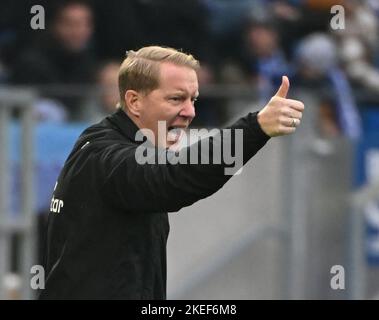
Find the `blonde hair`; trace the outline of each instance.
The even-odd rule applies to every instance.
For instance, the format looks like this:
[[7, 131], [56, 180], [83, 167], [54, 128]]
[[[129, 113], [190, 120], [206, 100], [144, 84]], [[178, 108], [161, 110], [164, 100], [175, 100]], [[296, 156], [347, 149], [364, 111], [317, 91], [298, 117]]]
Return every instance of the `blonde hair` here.
[[125, 106], [124, 100], [126, 91], [131, 90], [147, 93], [159, 87], [159, 67], [161, 62], [170, 62], [177, 65], [188, 67], [197, 71], [200, 67], [199, 61], [195, 59], [192, 55], [184, 53], [173, 48], [157, 46], [147, 46], [135, 51], [131, 50], [127, 52], [125, 60], [122, 63], [119, 72], [118, 81], [120, 97], [120, 102], [117, 107], [121, 108]]

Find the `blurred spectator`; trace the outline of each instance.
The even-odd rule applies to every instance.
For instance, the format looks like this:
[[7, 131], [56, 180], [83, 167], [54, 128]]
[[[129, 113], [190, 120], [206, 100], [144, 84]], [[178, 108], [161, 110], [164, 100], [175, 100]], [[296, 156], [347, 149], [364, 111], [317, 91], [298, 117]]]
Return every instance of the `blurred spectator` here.
[[271, 1], [269, 9], [272, 13], [278, 27], [278, 34], [279, 32], [281, 43], [280, 41], [281, 46], [287, 57], [292, 57], [293, 48], [296, 44], [299, 38], [303, 37], [306, 33], [309, 27], [310, 23], [309, 18], [307, 22], [304, 21], [305, 11], [303, 1]]
[[99, 73], [97, 79], [99, 84], [101, 88], [101, 98], [103, 109], [106, 114], [113, 113], [115, 110], [116, 106], [119, 101], [118, 78], [119, 69], [120, 67], [120, 63], [113, 61], [111, 61], [105, 64], [104, 64]]
[[378, 22], [377, 18], [367, 2], [355, 0], [345, 0], [344, 4], [346, 16], [345, 26], [345, 30], [337, 30], [333, 32], [339, 43], [339, 53], [346, 71], [349, 77], [356, 86], [375, 91], [379, 90], [379, 73], [375, 65], [375, 53], [377, 53], [379, 36], [378, 31]]
[[361, 133], [361, 123], [356, 104], [353, 95], [352, 89], [344, 73], [339, 67], [337, 53], [337, 46], [331, 37], [325, 34], [318, 33], [307, 37], [299, 43], [296, 55], [296, 72], [292, 82], [297, 89], [311, 89], [319, 102], [319, 130], [321, 135], [327, 137], [332, 137], [342, 134], [354, 139], [358, 138]]
[[33, 107], [33, 113], [36, 121], [41, 122], [64, 122], [68, 119], [68, 115], [66, 110], [62, 104], [57, 101], [49, 99], [43, 98], [37, 100]]
[[[222, 67], [225, 61], [239, 59], [241, 47], [238, 45], [241, 40], [241, 36], [243, 33], [243, 29], [247, 21], [254, 12], [256, 16], [264, 16], [266, 4], [263, 0], [236, 0], [232, 1], [226, 0], [201, 0], [203, 6], [207, 9], [209, 22], [208, 25], [212, 38], [212, 43], [215, 47], [217, 53], [212, 62], [218, 67]], [[235, 81], [233, 75], [231, 81]]]
[[283, 52], [279, 44], [279, 40], [277, 31], [270, 20], [262, 21], [254, 20], [248, 24], [244, 36], [244, 50], [242, 53], [241, 61], [242, 73], [245, 73], [245, 79], [249, 82], [253, 82], [258, 89], [260, 100], [265, 101], [271, 97], [275, 89], [280, 85], [282, 75], [289, 74], [289, 67]]
[[[93, 73], [95, 61], [89, 47], [91, 38], [93, 31], [93, 20], [92, 11], [88, 4], [84, 1], [76, 0], [72, 0], [59, 3], [51, 22], [46, 25], [51, 26], [46, 33], [41, 32], [41, 37], [34, 42], [30, 48], [21, 53], [14, 67], [13, 80], [16, 84], [39, 85], [77, 85], [91, 83], [93, 80]], [[64, 104], [70, 113], [70, 118], [75, 118], [79, 117], [81, 113], [80, 106], [81, 98], [71, 96], [65, 96], [59, 92], [51, 93], [41, 93], [56, 99]]]
[[269, 11], [272, 12], [273, 18], [277, 24], [281, 42], [280, 43], [283, 50], [288, 58], [292, 58], [294, 49], [301, 38], [318, 31], [322, 32], [327, 31], [328, 22], [330, 21], [330, 7], [334, 4], [338, 4], [338, 0], [319, 0], [315, 1], [309, 0], [273, 0], [269, 2]]
[[114, 112], [119, 101], [118, 76], [120, 65], [118, 61], [111, 60], [102, 64], [99, 68], [96, 77], [97, 85], [99, 89], [98, 91], [99, 95], [95, 100], [96, 101], [91, 101], [88, 107], [89, 111], [89, 116], [93, 122], [100, 121], [104, 117]]
[[344, 6], [346, 15], [345, 28], [342, 33], [336, 33], [337, 35], [341, 35], [344, 37], [349, 37], [359, 38], [365, 46], [367, 46], [369, 50], [374, 50], [377, 46], [378, 38], [379, 34], [377, 17], [366, 1], [356, 0], [345, 0]]

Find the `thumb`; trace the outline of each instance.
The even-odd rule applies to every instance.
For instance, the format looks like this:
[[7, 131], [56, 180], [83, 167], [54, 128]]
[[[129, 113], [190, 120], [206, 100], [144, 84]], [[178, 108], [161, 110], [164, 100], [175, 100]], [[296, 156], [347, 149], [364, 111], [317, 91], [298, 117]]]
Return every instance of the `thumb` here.
[[286, 98], [290, 85], [289, 80], [287, 76], [282, 76], [282, 83], [280, 87], [275, 95], [275, 96], [283, 98]]

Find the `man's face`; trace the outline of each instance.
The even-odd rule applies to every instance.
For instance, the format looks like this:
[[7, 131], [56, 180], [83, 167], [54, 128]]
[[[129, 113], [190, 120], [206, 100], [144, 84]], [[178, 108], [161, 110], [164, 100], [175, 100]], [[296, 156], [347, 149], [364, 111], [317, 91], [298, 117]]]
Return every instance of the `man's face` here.
[[[159, 87], [146, 95], [140, 95], [140, 115], [139, 120], [140, 128], [146, 128], [152, 130], [155, 136], [155, 145], [164, 148], [170, 147], [178, 143], [182, 134], [192, 121], [195, 116], [194, 102], [199, 94], [198, 89], [198, 81], [196, 72], [192, 69], [187, 67], [165, 62], [160, 65], [160, 70]], [[163, 135], [158, 136], [158, 121], [165, 121], [165, 131]]]
[[89, 41], [93, 31], [92, 13], [88, 7], [79, 4], [77, 5], [72, 5], [65, 7], [63, 11], [60, 14], [55, 23], [55, 34], [65, 47], [69, 50], [75, 52], [83, 50], [87, 45]]
[[114, 62], [110, 62], [104, 66], [98, 74], [98, 83], [102, 91], [100, 99], [101, 97], [102, 106], [106, 112], [113, 112], [117, 103], [119, 99], [118, 80], [119, 64]]
[[247, 37], [248, 44], [250, 51], [260, 57], [270, 57], [277, 48], [277, 36], [274, 30], [265, 27], [257, 26], [259, 27], [254, 27], [248, 32]]

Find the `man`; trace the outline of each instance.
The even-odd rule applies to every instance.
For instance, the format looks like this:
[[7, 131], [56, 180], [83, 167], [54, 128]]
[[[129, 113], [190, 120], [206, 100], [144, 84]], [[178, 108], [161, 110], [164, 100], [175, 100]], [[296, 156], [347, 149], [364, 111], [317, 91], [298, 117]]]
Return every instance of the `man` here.
[[14, 67], [12, 79], [14, 84], [37, 86], [41, 86], [41, 95], [59, 102], [59, 104], [52, 104], [52, 114], [57, 106], [67, 112], [71, 120], [73, 119], [77, 120], [83, 118], [83, 110], [81, 106], [83, 102], [83, 96], [67, 95], [54, 91], [44, 90], [45, 86], [59, 86], [63, 85], [70, 86], [92, 83], [94, 79], [94, 71], [96, 64], [96, 60], [90, 48], [91, 41], [94, 28], [92, 9], [86, 1], [78, 0], [56, 2], [51, 21], [46, 22], [49, 27], [46, 33], [35, 33], [36, 38], [26, 50], [21, 50], [19, 57]]
[[[120, 104], [116, 112], [99, 123], [86, 129], [78, 140], [67, 160], [55, 186], [48, 223], [48, 235], [46, 268], [47, 276], [45, 289], [41, 292], [40, 299], [98, 299], [166, 299], [166, 243], [169, 231], [168, 212], [176, 211], [212, 194], [224, 185], [232, 177], [223, 171], [229, 165], [224, 161], [214, 161], [215, 154], [211, 152], [207, 163], [185, 163], [157, 162], [158, 158], [164, 156], [168, 160], [178, 153], [173, 150], [178, 143], [181, 133], [188, 127], [195, 115], [194, 103], [199, 93], [196, 73], [200, 64], [191, 56], [173, 49], [153, 46], [129, 52], [120, 69], [119, 76]], [[234, 146], [238, 143], [243, 143], [243, 165], [267, 142], [270, 137], [294, 132], [300, 121], [304, 107], [301, 102], [284, 98], [289, 88], [289, 80], [283, 76], [283, 82], [278, 92], [261, 111], [249, 114], [232, 125], [229, 129], [233, 132], [241, 129], [243, 140], [230, 139], [222, 132], [206, 139], [210, 146], [228, 142]], [[151, 146], [146, 146], [147, 161], [143, 163], [137, 154], [146, 142], [141, 137], [142, 130]], [[180, 151], [182, 157], [199, 149], [199, 141]]]

